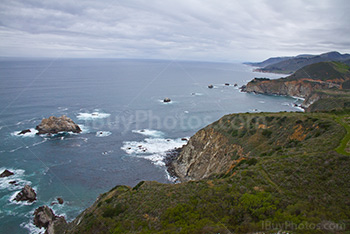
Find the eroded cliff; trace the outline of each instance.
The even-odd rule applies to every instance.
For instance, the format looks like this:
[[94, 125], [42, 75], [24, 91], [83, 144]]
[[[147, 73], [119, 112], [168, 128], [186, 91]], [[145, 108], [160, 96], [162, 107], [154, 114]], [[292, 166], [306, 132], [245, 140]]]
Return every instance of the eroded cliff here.
[[[279, 232], [304, 233], [305, 223], [311, 223], [318, 229], [306, 230], [310, 233], [345, 233], [350, 230], [341, 222], [350, 218], [348, 196], [350, 189], [350, 156], [348, 144], [349, 134], [344, 127], [349, 128], [349, 113], [340, 117], [332, 113], [257, 113], [227, 115], [195, 134], [184, 148], [176, 163], [177, 171], [184, 180], [201, 179], [177, 184], [164, 184], [142, 181], [134, 187], [118, 186], [100, 196], [93, 205], [81, 214], [68, 226], [65, 233], [225, 233], [275, 233]], [[261, 224], [271, 223], [271, 219], [279, 229], [272, 229]], [[292, 227], [284, 225], [291, 220], [296, 224]]]
[[173, 162], [174, 171], [181, 181], [196, 180], [209, 177], [210, 175], [222, 173], [230, 169], [231, 166], [235, 164], [245, 156], [242, 147], [236, 144], [232, 144], [228, 142], [228, 138], [212, 128], [207, 128], [199, 131], [192, 137], [190, 139], [188, 143], [181, 152], [177, 160]]
[[[282, 152], [286, 155], [290, 155], [315, 151], [315, 149], [324, 150], [330, 146], [318, 146], [319, 135], [324, 133], [323, 138], [327, 135], [332, 136], [329, 126], [335, 124], [328, 121], [311, 118], [296, 114], [287, 114], [283, 115], [280, 113], [274, 114], [262, 113], [260, 114], [235, 114], [225, 116], [216, 122], [197, 132], [182, 149], [177, 159], [172, 164], [176, 176], [182, 181], [197, 180], [214, 176], [221, 176], [232, 175], [238, 165], [245, 164], [250, 165], [255, 163], [260, 157], [274, 155], [278, 154]], [[311, 146], [316, 148], [309, 148], [304, 146]]]
[[242, 87], [242, 91], [262, 94], [279, 95], [292, 96], [306, 99], [305, 100], [302, 105], [305, 109], [322, 98], [328, 97], [325, 95], [320, 95], [316, 92], [321, 90], [326, 91], [340, 90], [347, 89], [345, 84], [349, 81], [350, 77], [349, 67], [344, 64], [333, 62], [323, 62], [321, 63], [309, 65], [295, 72], [293, 75], [283, 78], [272, 80], [264, 78], [256, 78], [249, 82], [246, 86]]

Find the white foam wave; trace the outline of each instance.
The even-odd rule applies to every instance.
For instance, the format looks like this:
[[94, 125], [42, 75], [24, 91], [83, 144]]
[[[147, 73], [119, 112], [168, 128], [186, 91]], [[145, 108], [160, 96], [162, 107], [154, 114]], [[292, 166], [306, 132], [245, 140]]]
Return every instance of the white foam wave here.
[[82, 131], [81, 133], [83, 134], [88, 133], [90, 132], [89, 128], [87, 126], [80, 124], [78, 124], [78, 125]]
[[44, 137], [43, 141], [35, 143], [31, 146], [34, 146], [39, 145], [47, 141], [49, 139], [45, 138]]
[[80, 120], [91, 120], [107, 118], [111, 115], [109, 113], [105, 113], [94, 111], [96, 112], [88, 113], [82, 113], [82, 112], [77, 115], [77, 118]]
[[294, 107], [302, 112], [305, 112], [305, 109], [300, 106], [294, 106]]
[[[19, 169], [7, 168], [7, 171], [8, 170], [14, 173], [15, 174], [7, 177], [0, 178], [0, 190], [2, 190], [6, 189], [10, 191], [13, 191], [18, 190], [24, 187], [25, 184], [31, 185], [31, 182], [24, 179], [25, 175], [25, 170]], [[6, 168], [0, 168], [0, 173], [2, 173]], [[17, 181], [16, 182], [15, 184], [11, 184], [9, 183], [13, 181]]]
[[182, 147], [187, 142], [180, 139], [182, 138], [175, 139], [153, 138], [146, 138], [145, 140], [140, 142], [134, 141], [128, 141], [124, 142], [124, 145], [120, 148], [130, 155], [131, 155], [149, 160], [156, 165], [163, 166], [165, 165], [164, 160], [167, 151], [177, 148]]
[[19, 133], [22, 131], [16, 131], [10, 134], [13, 136], [24, 137], [34, 137], [38, 131], [36, 129], [32, 128], [28, 129], [31, 131], [24, 134], [19, 135]]
[[41, 234], [45, 231], [44, 230], [39, 228], [34, 225], [32, 219], [29, 219], [31, 220], [27, 223], [25, 222], [20, 224], [20, 228], [21, 227], [28, 230], [30, 234]]
[[63, 111], [67, 111], [68, 109], [69, 108], [59, 107], [58, 106], [58, 111], [62, 112]]
[[153, 137], [163, 137], [164, 133], [160, 131], [156, 130], [148, 129], [142, 129], [140, 130], [132, 130], [133, 133], [137, 133], [143, 135]]
[[96, 131], [96, 136], [99, 137], [106, 137], [112, 134], [111, 132], [107, 131], [98, 131], [97, 133]]
[[194, 93], [196, 92], [190, 94], [193, 96], [201, 96], [205, 94], [201, 93]]
[[[19, 205], [22, 206], [29, 206], [35, 203], [36, 203], [36, 201], [32, 202], [24, 201], [18, 201], [14, 200], [17, 195], [20, 191], [16, 191], [18, 192], [13, 193], [10, 197], [8, 201], [13, 204]], [[37, 187], [33, 187], [34, 190], [37, 191]]]
[[164, 100], [163, 99], [159, 99], [158, 101], [163, 104], [165, 105], [169, 105], [174, 103], [177, 101], [172, 100], [169, 102], [164, 102]]
[[295, 99], [304, 101], [305, 99], [305, 98], [294, 96], [290, 96]]
[[264, 104], [266, 102], [264, 101], [259, 101], [259, 103]]
[[9, 151], [11, 153], [12, 153], [18, 150], [24, 148], [22, 146], [17, 148], [16, 148]]

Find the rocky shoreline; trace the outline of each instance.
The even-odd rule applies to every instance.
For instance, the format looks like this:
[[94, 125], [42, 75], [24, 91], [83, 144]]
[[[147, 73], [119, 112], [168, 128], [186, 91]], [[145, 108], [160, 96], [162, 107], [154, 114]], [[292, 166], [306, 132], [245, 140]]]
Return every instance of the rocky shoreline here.
[[166, 151], [166, 156], [164, 160], [164, 161], [167, 171], [168, 172], [170, 176], [176, 178], [175, 182], [177, 182], [179, 177], [176, 173], [175, 168], [173, 163], [177, 160], [182, 150], [182, 146], [181, 148], [176, 148], [167, 152]]

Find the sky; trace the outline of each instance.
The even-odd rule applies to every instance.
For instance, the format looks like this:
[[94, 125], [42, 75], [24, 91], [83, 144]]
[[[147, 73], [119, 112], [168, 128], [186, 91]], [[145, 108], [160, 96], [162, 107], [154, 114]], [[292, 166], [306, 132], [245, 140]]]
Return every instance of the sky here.
[[229, 62], [238, 61], [260, 61], [272, 56], [291, 56], [301, 54], [318, 54], [331, 51], [338, 51], [342, 53], [350, 53], [350, 0], [344, 0], [154, 0], [0, 0], [0, 56], [4, 57], [105, 58], [127, 58], [193, 60]]

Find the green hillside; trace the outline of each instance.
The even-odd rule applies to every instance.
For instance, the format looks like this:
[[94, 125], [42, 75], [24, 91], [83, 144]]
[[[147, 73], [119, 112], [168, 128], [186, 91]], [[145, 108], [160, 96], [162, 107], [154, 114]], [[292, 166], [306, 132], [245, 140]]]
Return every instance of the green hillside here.
[[325, 81], [341, 79], [340, 80], [350, 79], [350, 68], [348, 65], [338, 62], [319, 62], [321, 63], [317, 63], [306, 66], [296, 71], [295, 73], [287, 78], [292, 80], [295, 79], [309, 78], [309, 79]]
[[[269, 113], [228, 115], [203, 129], [203, 131], [214, 131], [228, 139], [229, 145], [240, 145], [244, 152], [244, 157], [228, 171], [213, 175], [209, 178], [177, 184], [162, 184], [155, 182], [140, 182], [136, 187], [118, 186], [100, 196], [93, 206], [86, 210], [69, 225], [68, 233], [255, 233], [259, 232], [272, 233], [285, 231], [291, 233], [349, 233], [350, 201], [348, 197], [350, 193], [350, 144], [350, 113], [340, 113]], [[222, 157], [229, 157], [235, 160], [239, 158], [239, 153], [230, 155], [222, 155]]]

